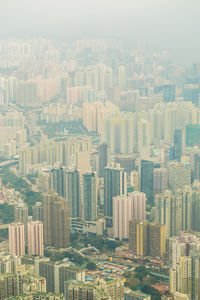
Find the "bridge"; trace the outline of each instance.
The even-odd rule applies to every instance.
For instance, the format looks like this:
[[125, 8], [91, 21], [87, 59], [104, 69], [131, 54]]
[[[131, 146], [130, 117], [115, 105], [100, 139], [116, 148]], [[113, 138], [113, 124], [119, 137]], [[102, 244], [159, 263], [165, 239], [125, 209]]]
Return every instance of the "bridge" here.
[[91, 250], [98, 253], [100, 252], [98, 249], [92, 246], [88, 246], [90, 247], [83, 248], [80, 250], [79, 251], [80, 254], [84, 253], [86, 251], [90, 251]]
[[0, 226], [0, 230], [4, 229], [8, 229], [8, 228], [10, 224], [9, 223], [7, 224], [1, 224]]
[[0, 168], [6, 166], [15, 164], [19, 161], [17, 159], [14, 159], [6, 161], [0, 163]]
[[150, 275], [164, 279], [167, 281], [169, 281], [169, 276], [167, 275], [152, 271], [148, 272], [150, 273]]

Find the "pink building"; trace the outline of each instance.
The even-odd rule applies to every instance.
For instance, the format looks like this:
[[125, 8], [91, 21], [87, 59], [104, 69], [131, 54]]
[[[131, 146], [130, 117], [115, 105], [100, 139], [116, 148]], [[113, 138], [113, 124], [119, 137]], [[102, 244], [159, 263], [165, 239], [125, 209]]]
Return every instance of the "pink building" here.
[[121, 239], [125, 239], [129, 237], [129, 221], [133, 218], [137, 219], [142, 221], [146, 219], [146, 196], [144, 193], [140, 192], [139, 192], [128, 193], [130, 194], [127, 196], [119, 196], [113, 197], [113, 223], [114, 237], [117, 238]]
[[25, 247], [24, 228], [24, 224], [22, 223], [11, 223], [13, 224], [9, 224], [9, 252], [14, 255], [18, 256], [22, 256], [25, 255]]
[[40, 221], [32, 221], [28, 223], [28, 254], [31, 255], [36, 255], [43, 256], [44, 252], [43, 247], [43, 223]]
[[146, 219], [146, 194], [142, 192], [132, 192], [131, 194], [130, 192], [128, 196], [131, 200], [131, 210], [133, 213], [132, 218], [142, 221]]

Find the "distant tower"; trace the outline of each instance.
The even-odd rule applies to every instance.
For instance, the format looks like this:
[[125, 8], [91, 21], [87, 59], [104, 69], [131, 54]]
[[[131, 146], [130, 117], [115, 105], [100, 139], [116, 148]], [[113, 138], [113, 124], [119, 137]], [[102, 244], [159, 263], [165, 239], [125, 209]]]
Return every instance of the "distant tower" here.
[[199, 148], [195, 149], [191, 154], [191, 163], [192, 179], [192, 183], [196, 180], [200, 181], [200, 152]]
[[22, 223], [11, 223], [13, 224], [9, 224], [9, 252], [14, 255], [17, 256], [21, 256], [25, 255], [25, 248], [24, 229], [24, 224]]
[[184, 98], [184, 101], [191, 101], [194, 105], [199, 106], [200, 100], [200, 89], [199, 84], [187, 84], [185, 85], [184, 86], [183, 94]]
[[44, 196], [43, 205], [43, 213], [44, 235], [44, 241], [45, 245], [53, 245], [57, 248], [63, 248], [68, 247], [70, 243], [69, 236], [69, 217], [68, 204], [67, 200], [59, 196], [56, 192], [50, 192]]
[[124, 196], [126, 195], [113, 197], [113, 219], [114, 237], [120, 239], [129, 238], [129, 222], [132, 218], [137, 219], [141, 221], [145, 220], [146, 216], [146, 196], [144, 193], [138, 192], [133, 192], [126, 196]]
[[200, 147], [200, 124], [190, 124], [186, 125], [186, 145], [190, 147], [194, 147], [196, 146]]
[[165, 84], [163, 87], [163, 102], [175, 102], [176, 87], [175, 84]]
[[103, 178], [104, 176], [104, 169], [107, 165], [108, 161], [108, 148], [107, 143], [103, 143], [99, 145], [99, 153], [98, 172], [98, 176]]
[[83, 174], [83, 187], [84, 207], [84, 220], [89, 221], [96, 220], [97, 218], [97, 194], [96, 181], [96, 177], [94, 172], [90, 172]]
[[147, 120], [143, 119], [141, 119], [138, 123], [138, 151], [143, 158], [145, 154], [145, 158], [148, 157], [149, 157], [150, 147], [150, 124]]
[[158, 224], [154, 223], [149, 223], [148, 226], [148, 238], [149, 252], [149, 256], [154, 257], [164, 257], [166, 250], [166, 229], [165, 225]]
[[197, 249], [197, 251], [194, 250], [190, 253], [192, 265], [191, 267], [192, 273], [191, 271], [192, 277], [191, 279], [192, 285], [191, 299], [199, 299], [200, 297], [200, 283], [199, 285], [200, 277], [200, 253]]
[[43, 223], [39, 221], [33, 221], [28, 223], [28, 254], [31, 255], [37, 255], [42, 256], [44, 255], [43, 242]]
[[129, 221], [129, 243], [130, 251], [131, 249], [134, 253], [135, 254], [140, 256], [144, 256], [148, 255], [148, 225], [147, 221], [142, 222], [138, 220], [134, 219], [133, 219]]
[[141, 161], [141, 174], [140, 172], [141, 178], [141, 191], [145, 193], [147, 197], [147, 200], [152, 203], [154, 199], [154, 193], [153, 195], [154, 187], [154, 164], [152, 161], [142, 160]]
[[162, 225], [154, 223], [149, 223], [146, 221], [141, 221], [133, 219], [129, 221], [129, 246], [132, 251], [137, 255], [141, 256], [162, 257], [165, 255], [166, 247], [166, 232], [165, 225]]
[[80, 217], [80, 181], [79, 174], [78, 170], [74, 169], [70, 169], [72, 170], [66, 170], [64, 174], [64, 199], [65, 197], [68, 201], [69, 209], [69, 217], [74, 218]]
[[169, 188], [174, 192], [182, 188], [187, 185], [190, 185], [191, 183], [191, 171], [189, 165], [185, 165], [180, 163], [181, 162], [174, 161], [169, 163], [168, 164], [168, 180]]
[[181, 160], [184, 144], [184, 133], [182, 129], [175, 129], [174, 134], [174, 158], [173, 156], [174, 160], [175, 160], [180, 162]]
[[131, 199], [132, 204], [133, 214], [132, 218], [142, 221], [146, 219], [146, 195], [144, 193], [135, 191], [136, 192], [129, 193], [128, 197]]
[[36, 202], [36, 204], [32, 207], [33, 221], [38, 221], [36, 220], [43, 221], [43, 207], [42, 202]]
[[22, 202], [18, 203], [15, 207], [15, 222], [18, 223], [23, 223], [24, 225], [25, 239], [26, 244], [28, 240], [27, 230], [28, 216], [28, 208], [27, 204], [23, 203], [25, 202]]
[[50, 189], [53, 190], [59, 195], [63, 197], [64, 195], [64, 169], [59, 162], [55, 167], [51, 169], [50, 182]]
[[168, 181], [167, 170], [164, 168], [155, 168], [154, 171], [154, 194], [163, 194], [166, 189], [167, 191], [168, 187]]
[[126, 172], [124, 172], [124, 169], [120, 168], [119, 164], [111, 164], [105, 168], [104, 175], [104, 215], [110, 219], [111, 220], [112, 220], [113, 212], [113, 197], [118, 196], [125, 195], [127, 194], [126, 177]]
[[120, 67], [119, 65], [118, 76], [118, 83], [121, 90], [125, 90], [126, 89], [127, 77], [126, 67], [122, 65]]

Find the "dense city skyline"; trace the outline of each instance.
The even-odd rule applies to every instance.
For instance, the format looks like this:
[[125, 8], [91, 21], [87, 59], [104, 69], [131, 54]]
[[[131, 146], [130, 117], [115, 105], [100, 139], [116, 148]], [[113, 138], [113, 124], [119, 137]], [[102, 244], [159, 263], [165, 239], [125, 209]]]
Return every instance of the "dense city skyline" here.
[[197, 0], [187, 1], [148, 0], [100, 1], [29, 0], [7, 1], [1, 0], [0, 5], [0, 300], [200, 300], [200, 73], [199, 36], [200, 20], [199, 15], [200, 5]]

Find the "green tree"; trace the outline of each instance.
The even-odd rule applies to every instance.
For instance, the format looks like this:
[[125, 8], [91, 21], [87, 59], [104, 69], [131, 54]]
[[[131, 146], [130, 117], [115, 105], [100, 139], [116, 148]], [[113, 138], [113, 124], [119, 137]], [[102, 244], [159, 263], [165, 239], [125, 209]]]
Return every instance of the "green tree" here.
[[80, 234], [77, 232], [70, 232], [70, 240], [71, 244], [73, 244], [77, 242], [78, 240], [79, 242]]
[[32, 213], [32, 206], [37, 202], [41, 202], [42, 200], [42, 194], [31, 190], [31, 187], [24, 179], [17, 176], [13, 173], [7, 169], [2, 169], [1, 171], [2, 177], [2, 181], [4, 185], [9, 185], [10, 188], [14, 188], [14, 189], [22, 194], [24, 202], [27, 203], [29, 210], [29, 215], [33, 214]]
[[0, 232], [0, 239], [4, 239], [2, 240], [8, 239], [8, 229], [1, 229]]
[[143, 287], [142, 287], [141, 291], [147, 294], [151, 295], [151, 299], [154, 300], [161, 300], [161, 296], [159, 292], [154, 288], [150, 286], [146, 285]]
[[95, 263], [91, 261], [90, 261], [86, 264], [86, 268], [89, 270], [96, 270], [97, 268], [97, 267], [96, 263]]
[[144, 277], [146, 277], [149, 273], [147, 269], [143, 266], [138, 266], [140, 267], [135, 268], [135, 274], [136, 272], [135, 277], [142, 281]]
[[6, 203], [5, 204], [1, 204], [0, 207], [0, 221], [3, 225], [4, 224], [10, 223], [14, 221], [14, 206], [10, 205]]
[[130, 279], [129, 277], [128, 283], [129, 287], [133, 290], [137, 290], [135, 289], [139, 286], [141, 286], [141, 282], [138, 278], [132, 277]]

